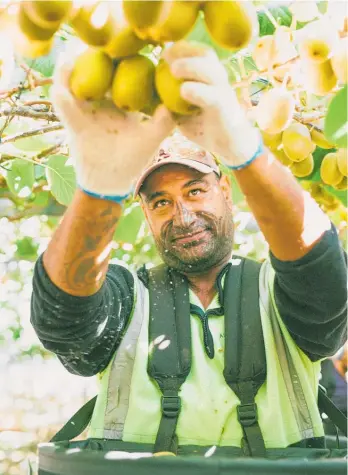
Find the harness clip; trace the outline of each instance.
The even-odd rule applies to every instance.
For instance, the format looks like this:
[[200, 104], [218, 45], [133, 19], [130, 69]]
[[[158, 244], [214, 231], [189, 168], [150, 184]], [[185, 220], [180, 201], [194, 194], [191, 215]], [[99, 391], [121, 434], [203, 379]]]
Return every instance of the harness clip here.
[[248, 404], [241, 404], [237, 406], [237, 410], [238, 420], [243, 427], [247, 427], [251, 426], [257, 422], [258, 418], [257, 407], [256, 403], [252, 403]]
[[173, 418], [178, 417], [181, 407], [181, 398], [178, 396], [162, 396], [161, 401], [162, 412], [166, 417]]

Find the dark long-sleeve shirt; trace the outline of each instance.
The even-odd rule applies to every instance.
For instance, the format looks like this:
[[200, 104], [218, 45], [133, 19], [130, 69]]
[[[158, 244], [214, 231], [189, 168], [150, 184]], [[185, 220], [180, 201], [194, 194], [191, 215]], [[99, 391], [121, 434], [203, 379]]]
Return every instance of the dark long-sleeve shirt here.
[[[70, 372], [84, 376], [90, 376], [96, 374], [105, 368], [119, 345], [130, 317], [134, 301], [134, 279], [132, 274], [122, 266], [110, 264], [104, 284], [96, 294], [88, 297], [80, 297], [72, 296], [57, 288], [48, 277], [43, 265], [41, 256], [36, 263], [33, 281], [33, 290], [31, 308], [31, 321], [44, 347], [56, 354], [62, 363]], [[340, 245], [336, 231], [333, 226], [307, 255], [296, 261], [287, 262], [281, 261], [271, 254], [270, 259], [276, 274], [274, 286], [275, 300], [280, 314], [292, 337], [299, 347], [314, 361], [334, 354], [345, 343], [347, 326], [347, 271], [346, 256]]]

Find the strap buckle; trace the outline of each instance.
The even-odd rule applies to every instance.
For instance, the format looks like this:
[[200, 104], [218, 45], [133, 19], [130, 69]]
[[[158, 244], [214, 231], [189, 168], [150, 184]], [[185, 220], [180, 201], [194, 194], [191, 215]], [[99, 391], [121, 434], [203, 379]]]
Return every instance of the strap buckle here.
[[243, 427], [247, 427], [251, 426], [257, 422], [258, 418], [257, 407], [256, 403], [252, 403], [248, 404], [241, 404], [237, 406], [237, 410], [238, 420]]
[[166, 417], [173, 418], [178, 417], [181, 407], [181, 398], [178, 396], [162, 396], [161, 401], [162, 414], [166, 416]]

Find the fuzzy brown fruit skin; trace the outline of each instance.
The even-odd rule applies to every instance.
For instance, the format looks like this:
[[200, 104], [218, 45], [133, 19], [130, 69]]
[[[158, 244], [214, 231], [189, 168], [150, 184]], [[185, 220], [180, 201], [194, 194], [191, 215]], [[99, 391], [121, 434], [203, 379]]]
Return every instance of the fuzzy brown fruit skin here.
[[267, 69], [273, 66], [274, 62], [275, 48], [273, 35], [266, 35], [259, 38], [254, 48], [252, 53], [252, 57], [258, 69], [262, 71]]
[[287, 157], [283, 150], [276, 150], [271, 152], [273, 153], [273, 154], [277, 159], [280, 162], [285, 166], [288, 167], [290, 167], [294, 162]]
[[28, 39], [22, 32], [18, 31], [14, 37], [14, 47], [16, 52], [22, 56], [33, 59], [44, 56], [48, 55], [53, 45], [53, 38], [46, 41], [37, 41]]
[[348, 177], [348, 161], [347, 150], [345, 149], [340, 149], [336, 152], [337, 154], [337, 164], [339, 169], [343, 176]]
[[180, 90], [181, 86], [184, 81], [178, 79], [171, 73], [169, 64], [165, 61], [161, 60], [156, 68], [155, 79], [155, 84], [158, 95], [165, 106], [172, 112], [182, 115], [189, 115], [193, 113], [197, 110], [197, 107], [183, 99], [180, 94]]
[[325, 184], [333, 186], [337, 186], [342, 180], [343, 176], [338, 167], [337, 158], [337, 152], [333, 152], [327, 154], [323, 159], [320, 169], [320, 175], [322, 180]]
[[312, 141], [319, 147], [323, 149], [330, 149], [335, 148], [335, 145], [329, 142], [328, 142], [323, 133], [318, 131], [314, 129], [313, 128], [310, 132]]
[[336, 186], [335, 184], [334, 188], [339, 191], [344, 191], [348, 190], [348, 178], [345, 176], [344, 176], [341, 181]]
[[128, 111], [143, 111], [152, 104], [155, 93], [154, 83], [155, 67], [151, 60], [144, 56], [139, 55], [122, 60], [117, 67], [112, 84], [112, 97], [113, 101], [118, 108]]
[[72, 1], [58, 1], [53, 0], [49, 1], [26, 1], [25, 6], [26, 12], [31, 21], [41, 28], [48, 28], [46, 29], [55, 28], [59, 28], [61, 22], [65, 20], [68, 16], [72, 8]]
[[273, 151], [278, 150], [282, 143], [282, 133], [274, 134], [269, 134], [265, 131], [261, 131], [262, 136], [264, 144], [271, 150]]
[[315, 148], [315, 144], [312, 142], [309, 130], [305, 125], [298, 123], [293, 123], [283, 132], [282, 139], [283, 148], [288, 158], [295, 162], [300, 162], [306, 158], [313, 152]]
[[288, 91], [281, 88], [274, 88], [262, 95], [260, 100], [256, 108], [256, 120], [260, 129], [269, 134], [278, 134], [287, 128], [291, 123], [295, 109], [295, 101], [292, 94]]
[[84, 100], [102, 100], [112, 84], [113, 71], [113, 64], [111, 58], [101, 51], [91, 48], [89, 48], [80, 55], [75, 61], [74, 67], [70, 79], [70, 89], [72, 93], [77, 99]]
[[123, 7], [124, 13], [129, 23], [133, 29], [142, 31], [141, 30], [154, 26], [157, 22], [161, 14], [163, 7], [166, 2], [162, 1], [151, 1], [124, 0], [123, 3]]
[[333, 70], [330, 59], [321, 63], [316, 63], [308, 61], [302, 62], [302, 69], [305, 76], [305, 86], [308, 91], [316, 95], [320, 96], [324, 96], [330, 92], [337, 84], [337, 78]]
[[232, 51], [236, 51], [246, 47], [258, 32], [258, 23], [256, 11], [252, 5], [248, 2], [236, 1], [226, 0], [228, 1], [208, 1], [203, 4], [203, 8], [206, 26], [210, 34], [217, 44]]
[[293, 162], [290, 166], [291, 170], [295, 177], [302, 178], [309, 176], [313, 171], [314, 169], [314, 159], [312, 154], [310, 154], [310, 155], [300, 162]]
[[331, 64], [334, 72], [340, 83], [345, 84], [348, 82], [348, 38], [346, 37], [341, 39], [340, 39], [339, 43], [337, 47], [331, 60]]
[[144, 36], [150, 40], [159, 43], [174, 41], [178, 41], [185, 37], [193, 28], [197, 20], [200, 7], [200, 2], [194, 1], [183, 1], [178, 0], [171, 2], [171, 6], [166, 15], [161, 19], [152, 27], [148, 29]]
[[[79, 8], [71, 20], [71, 24], [80, 38], [87, 44], [91, 46], [102, 47], [106, 46], [112, 39], [114, 31], [114, 26], [109, 5], [105, 2], [96, 2], [92, 4], [87, 4]], [[98, 24], [94, 24], [93, 21], [100, 15], [101, 20]]]
[[110, 41], [103, 49], [110, 57], [115, 59], [129, 57], [127, 56], [132, 56], [139, 52], [146, 44], [146, 42], [137, 37], [131, 29], [127, 28], [115, 33]]
[[329, 59], [331, 54], [331, 45], [325, 41], [316, 39], [307, 39], [300, 43], [299, 47], [300, 53], [301, 58], [308, 61], [319, 63], [321, 63]]
[[311, 195], [316, 201], [325, 211], [334, 210], [339, 206], [339, 202], [335, 196], [328, 192], [322, 184], [315, 182], [317, 183], [311, 183], [309, 189]]
[[52, 28], [43, 28], [37, 25], [28, 17], [25, 6], [25, 2], [20, 4], [17, 16], [17, 23], [20, 30], [25, 36], [31, 40], [38, 41], [47, 41], [51, 39], [57, 30], [56, 26]]
[[110, 57], [117, 59], [135, 55], [146, 45], [146, 42], [138, 37], [137, 36], [131, 27], [124, 14], [123, 7], [119, 2], [112, 2], [109, 6], [113, 24], [113, 31], [111, 40], [108, 43], [103, 49]]
[[[287, 27], [283, 26], [278, 26], [275, 31], [273, 35], [274, 43], [274, 47], [273, 66], [281, 65], [289, 61], [294, 58], [298, 55], [297, 51], [293, 43], [293, 33], [291, 29]], [[277, 73], [277, 77], [281, 77], [282, 81], [286, 73], [286, 68], [283, 69], [278, 69]]]
[[297, 38], [297, 42], [300, 58], [305, 61], [319, 64], [328, 60], [332, 57], [333, 52], [337, 45], [339, 38], [338, 32], [332, 26], [327, 19], [323, 17], [306, 25], [304, 28], [296, 31], [295, 37]]

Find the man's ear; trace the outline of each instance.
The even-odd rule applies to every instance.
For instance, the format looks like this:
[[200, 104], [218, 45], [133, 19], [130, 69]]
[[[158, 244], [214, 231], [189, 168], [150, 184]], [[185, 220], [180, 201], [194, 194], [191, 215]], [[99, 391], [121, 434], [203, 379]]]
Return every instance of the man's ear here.
[[139, 195], [139, 199], [138, 197], [139, 203], [146, 218], [146, 211], [145, 202], [144, 195], [143, 197], [140, 193]]
[[232, 197], [232, 186], [230, 177], [227, 175], [223, 174], [220, 178], [219, 180], [220, 186], [226, 201], [227, 201], [230, 207], [232, 208], [233, 204]]
[[148, 214], [148, 207], [146, 203], [146, 199], [144, 195], [140, 194], [139, 195], [139, 202], [142, 209], [143, 213], [148, 225], [149, 225]]

